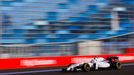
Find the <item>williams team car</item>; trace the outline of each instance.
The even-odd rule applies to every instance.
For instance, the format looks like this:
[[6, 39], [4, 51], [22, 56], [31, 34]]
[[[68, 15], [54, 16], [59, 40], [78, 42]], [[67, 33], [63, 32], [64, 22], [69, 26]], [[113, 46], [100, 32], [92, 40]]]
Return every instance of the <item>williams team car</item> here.
[[88, 62], [77, 63], [75, 64], [70, 64], [65, 68], [64, 68], [61, 70], [65, 72], [66, 71], [72, 72], [79, 71], [81, 71], [88, 72], [92, 70], [97, 70], [101, 68], [105, 68], [105, 69], [109, 68], [114, 69], [121, 69], [121, 66], [122, 68], [120, 61], [119, 63], [119, 58], [115, 56], [116, 57], [108, 57], [105, 59], [101, 57], [96, 57], [92, 59]]

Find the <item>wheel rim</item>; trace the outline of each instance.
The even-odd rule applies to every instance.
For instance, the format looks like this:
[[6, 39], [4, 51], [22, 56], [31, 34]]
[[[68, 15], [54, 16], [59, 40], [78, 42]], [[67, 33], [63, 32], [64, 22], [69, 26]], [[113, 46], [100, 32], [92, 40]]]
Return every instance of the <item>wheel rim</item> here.
[[117, 68], [117, 69], [121, 69], [121, 64], [119, 63], [116, 64]]
[[87, 64], [85, 64], [85, 70], [88, 71], [90, 70], [90, 66]]

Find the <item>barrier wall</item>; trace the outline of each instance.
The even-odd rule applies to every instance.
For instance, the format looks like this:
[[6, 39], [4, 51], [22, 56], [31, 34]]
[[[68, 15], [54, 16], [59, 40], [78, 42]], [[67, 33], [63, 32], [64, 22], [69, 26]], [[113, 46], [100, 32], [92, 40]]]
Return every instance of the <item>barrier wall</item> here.
[[125, 51], [125, 53], [134, 53], [134, 48], [126, 48]]
[[[62, 56], [58, 57], [42, 57], [26, 58], [12, 58], [8, 59], [10, 58], [5, 59], [7, 58], [0, 59], [0, 70], [13, 69], [29, 68], [33, 68], [44, 67], [51, 67], [62, 66], [66, 66], [71, 63], [75, 63], [84, 62], [91, 60], [94, 56]], [[99, 57], [103, 57], [105, 58], [109, 56], [118, 56], [120, 61], [123, 63], [128, 62], [134, 62], [134, 53], [132, 54], [115, 54], [111, 55], [113, 54], [109, 55], [98, 55]]]
[[102, 42], [100, 41], [88, 41], [84, 42], [78, 43], [78, 55], [95, 55], [102, 54]]

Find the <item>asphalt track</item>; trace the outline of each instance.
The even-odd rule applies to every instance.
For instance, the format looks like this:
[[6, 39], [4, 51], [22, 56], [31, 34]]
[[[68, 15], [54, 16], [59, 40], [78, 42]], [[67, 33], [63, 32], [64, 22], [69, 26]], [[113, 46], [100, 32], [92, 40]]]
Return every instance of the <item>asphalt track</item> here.
[[0, 75], [134, 75], [134, 63], [130, 63], [132, 64], [123, 64], [123, 66], [121, 70], [101, 70], [97, 71], [85, 72], [70, 72], [72, 73], [68, 72], [61, 72], [61, 69], [59, 68], [52, 68], [54, 69], [50, 68], [48, 68], [42, 69], [44, 68], [36, 69], [24, 69], [26, 70], [22, 69], [24, 70], [19, 69], [21, 70], [17, 69], [19, 70], [14, 70], [0, 71]]

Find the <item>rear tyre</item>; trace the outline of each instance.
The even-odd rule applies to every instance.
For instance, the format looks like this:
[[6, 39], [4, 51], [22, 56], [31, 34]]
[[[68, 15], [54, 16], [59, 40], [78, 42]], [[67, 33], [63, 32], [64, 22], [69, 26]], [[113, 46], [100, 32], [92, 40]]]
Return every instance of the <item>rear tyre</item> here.
[[119, 70], [119, 69], [123, 68], [122, 67], [121, 63], [117, 62], [115, 62], [115, 69]]
[[90, 65], [88, 63], [84, 63], [82, 66], [82, 70], [85, 72], [89, 72], [90, 70]]

